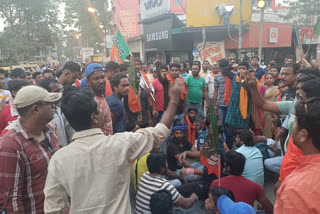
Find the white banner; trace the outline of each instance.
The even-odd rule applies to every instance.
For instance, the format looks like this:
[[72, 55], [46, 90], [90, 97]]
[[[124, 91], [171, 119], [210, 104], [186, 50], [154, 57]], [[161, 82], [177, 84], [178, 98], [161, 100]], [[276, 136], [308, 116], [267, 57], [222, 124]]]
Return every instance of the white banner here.
[[141, 20], [152, 18], [166, 13], [170, 12], [170, 0], [141, 0], [140, 3]]
[[87, 58], [94, 55], [94, 48], [82, 48], [82, 58], [84, 63], [86, 59]]
[[[194, 57], [194, 61], [200, 61], [201, 63], [202, 64], [205, 60], [209, 62], [210, 64], [214, 64], [218, 62], [219, 59], [225, 58], [225, 54], [224, 41], [220, 41], [222, 42], [207, 42], [205, 46], [206, 47], [203, 47], [203, 43], [199, 43], [195, 45], [195, 49], [193, 52]], [[195, 54], [195, 53], [199, 53], [200, 54]], [[195, 56], [198, 55], [197, 57]]]

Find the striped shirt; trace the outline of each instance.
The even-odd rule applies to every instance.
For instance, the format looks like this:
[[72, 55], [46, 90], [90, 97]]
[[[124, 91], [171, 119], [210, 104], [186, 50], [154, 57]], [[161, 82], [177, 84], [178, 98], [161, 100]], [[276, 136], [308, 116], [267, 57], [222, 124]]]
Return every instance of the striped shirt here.
[[142, 214], [151, 213], [150, 208], [150, 201], [152, 194], [160, 190], [167, 190], [171, 193], [172, 197], [172, 202], [175, 203], [180, 197], [180, 195], [178, 191], [160, 175], [151, 175], [148, 170], [148, 172], [144, 173], [142, 177], [140, 178], [139, 185], [136, 197], [136, 213], [138, 214]]
[[224, 96], [225, 84], [226, 76], [222, 75], [222, 73], [219, 73], [215, 75], [214, 80], [214, 87], [217, 88], [218, 88], [218, 92], [217, 103], [218, 106], [222, 106], [225, 107], [226, 105], [224, 103]]
[[39, 142], [32, 137], [23, 127], [19, 119], [13, 123], [11, 128], [0, 140], [0, 206], [9, 213], [14, 212], [33, 214], [40, 214], [44, 213], [44, 195], [43, 191], [45, 184], [47, 173], [47, 169], [50, 159], [55, 151], [57, 151], [60, 147], [56, 136], [52, 128], [47, 125], [44, 129], [46, 140]]
[[0, 100], [1, 102], [4, 98], [6, 101], [7, 103], [11, 97], [11, 93], [7, 90], [0, 89]]

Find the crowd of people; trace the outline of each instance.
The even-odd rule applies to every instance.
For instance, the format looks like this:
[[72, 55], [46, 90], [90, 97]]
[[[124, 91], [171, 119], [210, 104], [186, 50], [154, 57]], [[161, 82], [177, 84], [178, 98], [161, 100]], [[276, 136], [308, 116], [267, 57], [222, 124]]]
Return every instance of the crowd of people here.
[[[10, 71], [0, 70], [0, 210], [4, 213], [132, 213], [146, 213], [159, 214], [188, 212], [196, 203], [202, 203], [208, 213], [320, 213], [315, 201], [320, 195], [318, 182], [320, 158], [320, 67], [314, 66], [305, 59], [296, 64], [293, 56], [288, 56], [281, 67], [273, 58], [265, 68], [259, 67], [259, 57], [252, 57], [249, 62], [223, 58], [214, 64], [204, 61], [173, 63], [166, 65], [157, 59], [153, 64], [147, 65], [136, 59], [133, 68], [128, 65], [111, 61], [103, 65], [96, 63], [81, 65], [70, 60], [60, 67], [45, 67], [40, 71], [29, 73], [18, 67]], [[216, 158], [204, 159], [203, 152], [208, 144], [208, 137], [215, 128], [218, 133], [219, 148]], [[276, 201], [274, 205], [266, 195], [264, 188], [265, 181], [279, 179], [275, 185]], [[211, 163], [218, 165], [217, 170], [213, 171], [207, 166]], [[218, 121], [212, 121], [212, 113], [217, 116]]]

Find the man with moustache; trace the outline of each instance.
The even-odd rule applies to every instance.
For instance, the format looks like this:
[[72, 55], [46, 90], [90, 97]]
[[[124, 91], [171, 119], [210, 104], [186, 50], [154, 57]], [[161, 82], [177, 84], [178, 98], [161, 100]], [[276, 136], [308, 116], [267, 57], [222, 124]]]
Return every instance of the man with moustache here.
[[164, 92], [164, 111], [166, 111], [168, 104], [170, 101], [169, 92], [169, 88], [170, 84], [174, 84], [179, 78], [183, 83], [183, 90], [180, 99], [176, 99], [178, 100], [178, 106], [176, 114], [174, 120], [174, 125], [183, 125], [184, 123], [184, 119], [186, 107], [186, 97], [187, 93], [185, 85], [185, 82], [183, 78], [179, 76], [180, 72], [180, 64], [178, 63], [171, 63], [169, 66], [170, 69], [167, 75], [162, 75], [160, 68], [161, 63], [160, 60], [156, 60], [154, 63], [156, 66], [156, 72], [160, 83], [162, 84]]
[[[202, 103], [202, 99], [204, 98], [207, 104], [208, 103], [209, 103], [208, 93], [205, 79], [200, 76], [199, 73], [201, 68], [200, 64], [195, 63], [192, 67], [192, 76], [190, 76], [186, 79], [187, 91], [187, 109], [193, 108], [192, 109], [197, 109], [196, 124], [197, 128], [200, 129], [200, 118], [202, 114], [202, 108], [203, 110]], [[209, 105], [207, 105], [207, 110], [209, 109]]]
[[[188, 141], [184, 134], [186, 127], [184, 126], [174, 126], [172, 129], [173, 134], [173, 138], [171, 142], [169, 142], [167, 150], [167, 156], [168, 166], [170, 170], [176, 172], [179, 176], [182, 169], [182, 167], [189, 168], [198, 169], [203, 168], [203, 165], [199, 162], [189, 163], [186, 159], [186, 157], [194, 159], [200, 158], [200, 151], [197, 151], [196, 147], [193, 146], [191, 142]], [[188, 181], [195, 181], [198, 179], [198, 175], [191, 175], [191, 174], [184, 177]]]
[[47, 175], [49, 161], [53, 155], [60, 147], [59, 143], [53, 128], [47, 124], [53, 119], [55, 108], [55, 103], [61, 99], [62, 93], [50, 93], [38, 86], [33, 85], [24, 87], [17, 92], [14, 102], [20, 117], [11, 124], [11, 129], [1, 138], [0, 143], [0, 208], [7, 213], [23, 213], [44, 214], [44, 201], [45, 197], [43, 191]]
[[100, 105], [100, 109], [101, 108], [105, 118], [105, 122], [102, 128], [101, 128], [103, 132], [106, 136], [114, 134], [113, 133], [112, 122], [111, 118], [111, 114], [109, 106], [103, 94], [105, 89], [106, 83], [105, 75], [104, 73], [104, 69], [100, 64], [96, 63], [93, 63], [88, 65], [85, 71], [86, 79], [88, 86], [94, 93], [95, 94], [95, 98], [99, 101]]

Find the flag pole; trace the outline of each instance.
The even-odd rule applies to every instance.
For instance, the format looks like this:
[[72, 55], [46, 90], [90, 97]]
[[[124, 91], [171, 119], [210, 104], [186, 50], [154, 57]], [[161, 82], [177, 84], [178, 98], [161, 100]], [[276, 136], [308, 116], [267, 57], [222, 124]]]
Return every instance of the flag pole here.
[[[147, 83], [143, 77], [142, 73], [141, 72], [140, 70], [141, 79], [142, 78], [144, 83], [148, 90], [149, 88], [150, 90], [150, 88]], [[155, 99], [152, 93], [153, 92], [149, 92], [150, 95], [153, 101], [155, 101]]]

